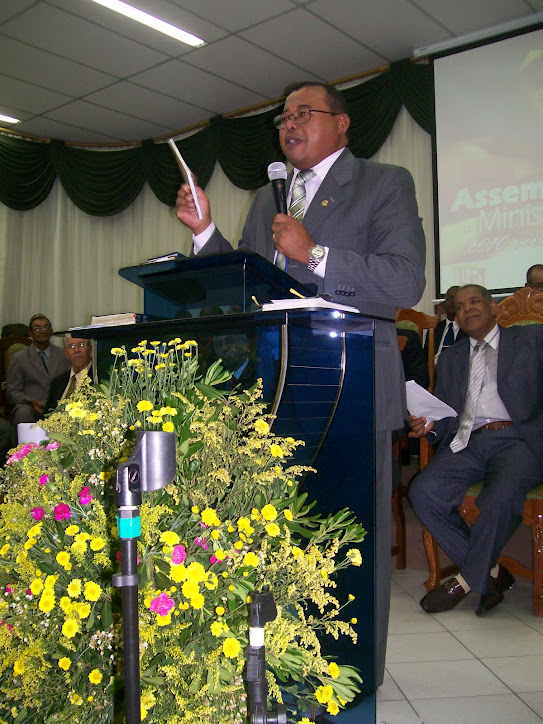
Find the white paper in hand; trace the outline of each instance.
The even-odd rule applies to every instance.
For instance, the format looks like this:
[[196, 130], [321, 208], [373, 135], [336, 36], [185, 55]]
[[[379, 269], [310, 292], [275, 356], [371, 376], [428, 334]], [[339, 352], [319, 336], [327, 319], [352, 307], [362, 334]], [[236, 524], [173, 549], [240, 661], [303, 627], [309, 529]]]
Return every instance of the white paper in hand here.
[[424, 417], [428, 422], [439, 420], [448, 417], [457, 417], [457, 412], [451, 407], [440, 400], [425, 389], [413, 381], [407, 381], [406, 387], [407, 408], [410, 414], [419, 418]]
[[170, 137], [168, 143], [177, 162], [179, 168], [183, 176], [190, 187], [199, 219], [203, 218], [196, 192], [192, 173], [186, 163], [179, 151], [174, 141]]

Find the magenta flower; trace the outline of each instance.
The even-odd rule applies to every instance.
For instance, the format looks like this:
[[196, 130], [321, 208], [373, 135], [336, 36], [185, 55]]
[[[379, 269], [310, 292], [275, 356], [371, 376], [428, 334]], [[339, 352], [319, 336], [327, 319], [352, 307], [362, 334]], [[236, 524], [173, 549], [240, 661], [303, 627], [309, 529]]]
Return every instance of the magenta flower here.
[[39, 480], [39, 484], [42, 488], [43, 487], [49, 482], [49, 478], [47, 474], [44, 474], [40, 476]]
[[0, 621], [0, 626], [6, 625], [9, 631], [10, 631], [14, 628], [13, 627], [11, 624], [7, 624], [4, 620]]
[[228, 556], [224, 556], [226, 557], [222, 560], [217, 559], [214, 553], [210, 557], [210, 563], [213, 564], [217, 563], [221, 563], [228, 559], [230, 557]]
[[32, 597], [32, 592], [30, 588], [28, 588], [25, 595], [28, 597]]
[[52, 441], [46, 445], [46, 450], [50, 451], [51, 450], [55, 450], [59, 448], [61, 444], [60, 443], [56, 441]]
[[39, 446], [35, 443], [29, 443], [24, 445], [20, 448], [12, 455], [8, 458], [7, 463], [12, 465], [16, 462], [18, 462], [24, 458], [34, 449], [39, 448]]
[[13, 591], [9, 585], [6, 585], [5, 589], [5, 593], [8, 594], [12, 594]]
[[90, 487], [86, 486], [84, 487], [83, 487], [79, 493], [79, 501], [81, 505], [86, 505], [90, 503], [93, 498], [93, 497], [90, 493]]
[[165, 616], [171, 612], [175, 606], [174, 601], [168, 596], [167, 592], [163, 592], [153, 600], [150, 605], [150, 611], [155, 612], [161, 616]]
[[184, 562], [187, 556], [186, 550], [183, 545], [175, 545], [173, 549], [172, 556], [172, 563], [176, 565]]
[[207, 538], [197, 537], [194, 541], [195, 546], [197, 547], [199, 546], [203, 548], [203, 550], [208, 551], [208, 547]]
[[40, 507], [36, 507], [31, 510], [31, 517], [37, 521], [41, 521], [43, 518], [45, 513], [44, 508]]
[[63, 503], [60, 503], [55, 507], [54, 512], [54, 516], [55, 520], [60, 521], [64, 519], [68, 519], [71, 517], [71, 513], [70, 509], [68, 505]]

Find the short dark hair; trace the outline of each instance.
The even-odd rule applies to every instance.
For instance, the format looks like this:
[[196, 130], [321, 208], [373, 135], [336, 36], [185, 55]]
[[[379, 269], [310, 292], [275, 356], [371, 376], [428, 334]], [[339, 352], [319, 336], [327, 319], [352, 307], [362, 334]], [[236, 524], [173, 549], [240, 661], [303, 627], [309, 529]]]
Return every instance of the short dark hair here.
[[32, 316], [30, 320], [28, 325], [29, 329], [31, 329], [34, 322], [38, 319], [45, 319], [51, 326], [51, 323], [47, 316], [41, 313], [37, 313]]
[[283, 94], [285, 97], [298, 90], [308, 87], [322, 88], [325, 92], [327, 101], [330, 108], [334, 113], [348, 114], [348, 107], [344, 95], [334, 86], [325, 82], [311, 81], [299, 81], [290, 84], [286, 87]]
[[526, 277], [526, 281], [529, 285], [530, 279], [532, 272], [538, 270], [543, 271], [543, 264], [534, 264], [527, 270]]
[[494, 300], [490, 292], [484, 287], [477, 284], [471, 283], [459, 287], [455, 294], [455, 300], [459, 293], [464, 290], [468, 288], [473, 288], [478, 290], [483, 297], [490, 305]]

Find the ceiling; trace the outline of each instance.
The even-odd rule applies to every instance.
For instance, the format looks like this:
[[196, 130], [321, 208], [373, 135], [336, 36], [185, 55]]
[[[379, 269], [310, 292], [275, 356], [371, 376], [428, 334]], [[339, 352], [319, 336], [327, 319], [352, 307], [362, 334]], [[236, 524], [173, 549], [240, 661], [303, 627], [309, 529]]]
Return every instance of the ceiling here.
[[135, 6], [203, 38], [208, 44], [196, 50], [87, 0], [5, 0], [0, 3], [0, 112], [23, 120], [11, 128], [24, 134], [79, 143], [116, 143], [168, 136], [213, 117], [279, 98], [286, 83], [302, 79], [336, 81], [411, 56], [414, 47], [441, 41], [543, 11], [543, 0], [126, 0]]

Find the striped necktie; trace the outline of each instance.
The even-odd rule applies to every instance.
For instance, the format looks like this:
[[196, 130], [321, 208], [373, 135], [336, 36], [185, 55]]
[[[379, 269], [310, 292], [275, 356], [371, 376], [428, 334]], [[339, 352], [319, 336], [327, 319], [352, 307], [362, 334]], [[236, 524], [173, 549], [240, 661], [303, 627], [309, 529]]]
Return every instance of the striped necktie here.
[[471, 361], [470, 377], [465, 406], [460, 418], [458, 430], [454, 438], [450, 444], [450, 449], [455, 453], [461, 451], [467, 446], [473, 425], [479, 396], [482, 385], [486, 362], [486, 351], [487, 343], [483, 340], [477, 342], [473, 350]]
[[[310, 169], [298, 172], [293, 186], [289, 210], [291, 217], [301, 221], [304, 215], [306, 199], [306, 190], [305, 186], [306, 182], [312, 178], [315, 174], [314, 170]], [[286, 257], [282, 253], [277, 253], [275, 261], [275, 265], [284, 271], [287, 265]]]

